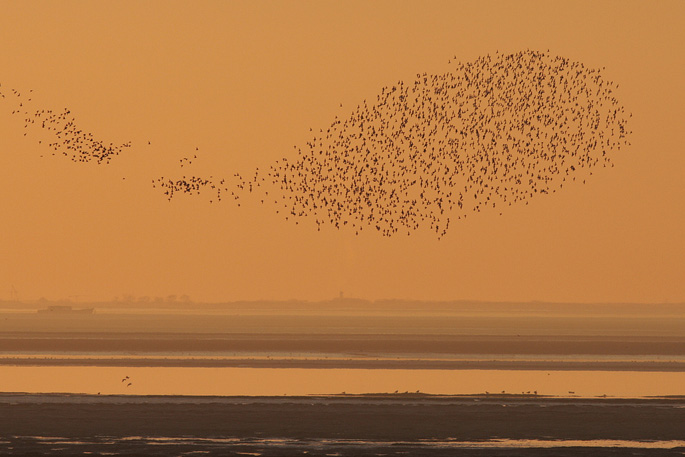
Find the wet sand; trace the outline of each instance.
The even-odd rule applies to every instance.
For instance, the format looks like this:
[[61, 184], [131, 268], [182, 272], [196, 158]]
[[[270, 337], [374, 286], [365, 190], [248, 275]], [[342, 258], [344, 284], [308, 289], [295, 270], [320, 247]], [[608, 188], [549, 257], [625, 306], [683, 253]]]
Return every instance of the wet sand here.
[[115, 436], [170, 436], [229, 437], [266, 436], [298, 439], [311, 438], [382, 440], [394, 441], [432, 439], [482, 440], [496, 438], [525, 439], [575, 439], [674, 440], [683, 439], [683, 425], [685, 418], [685, 398], [638, 399], [585, 399], [503, 396], [473, 396], [383, 395], [288, 397], [176, 397], [153, 396], [143, 397], [64, 395], [4, 395], [0, 397], [0, 428], [3, 436], [49, 436], [72, 437]]
[[[260, 455], [320, 455], [335, 453], [342, 455], [379, 455], [385, 452], [392, 456], [406, 451], [411, 455], [455, 455], [455, 449], [446, 449], [428, 445], [435, 440], [475, 441], [496, 439], [565, 440], [682, 440], [685, 420], [685, 398], [669, 398], [630, 400], [608, 399], [579, 399], [511, 396], [467, 397], [411, 395], [326, 396], [308, 397], [146, 397], [59, 395], [20, 395], [2, 394], [0, 398], [0, 454], [52, 453], [112, 452], [129, 455], [151, 454], [164, 455], [204, 451], [212, 455], [235, 455], [239, 452], [256, 452]], [[626, 449], [596, 448], [565, 448], [541, 449], [460, 449], [459, 455], [627, 455]], [[150, 443], [149, 439], [121, 441], [122, 437], [172, 437], [224, 439], [222, 446], [216, 442]], [[675, 455], [685, 450], [680, 449], [640, 449], [643, 455]], [[52, 450], [42, 447], [45, 443], [35, 437], [60, 437], [62, 444]], [[356, 448], [343, 440], [355, 440], [364, 442]], [[335, 440], [322, 447], [311, 446], [326, 440]]]

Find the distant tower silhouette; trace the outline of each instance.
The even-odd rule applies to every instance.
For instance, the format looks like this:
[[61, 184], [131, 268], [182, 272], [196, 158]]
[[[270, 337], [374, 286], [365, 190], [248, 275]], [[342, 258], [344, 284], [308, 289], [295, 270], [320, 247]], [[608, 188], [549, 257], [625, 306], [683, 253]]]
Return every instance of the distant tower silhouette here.
[[18, 299], [18, 292], [14, 285], [12, 283], [10, 290], [10, 300], [13, 301], [17, 301]]

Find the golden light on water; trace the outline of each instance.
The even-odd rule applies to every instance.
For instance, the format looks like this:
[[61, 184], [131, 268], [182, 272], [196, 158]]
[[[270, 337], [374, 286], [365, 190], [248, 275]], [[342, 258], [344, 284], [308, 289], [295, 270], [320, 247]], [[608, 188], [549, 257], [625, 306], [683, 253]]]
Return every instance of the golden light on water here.
[[509, 394], [531, 394], [537, 391], [539, 395], [595, 397], [605, 395], [613, 397], [633, 397], [685, 395], [685, 373], [672, 372], [541, 371], [497, 370], [433, 370], [329, 369], [239, 368], [180, 368], [160, 367], [150, 368], [130, 367], [20, 367], [2, 366], [0, 370], [0, 390], [7, 392], [56, 392], [69, 393], [147, 395], [242, 395], [251, 396], [284, 395], [391, 393], [419, 392], [434, 394], [499, 394], [503, 391]]

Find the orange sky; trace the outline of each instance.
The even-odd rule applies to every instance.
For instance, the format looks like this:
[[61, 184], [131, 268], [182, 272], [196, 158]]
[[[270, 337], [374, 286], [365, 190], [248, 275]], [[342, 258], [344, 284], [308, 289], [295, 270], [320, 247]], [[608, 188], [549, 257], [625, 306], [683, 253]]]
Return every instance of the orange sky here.
[[[681, 138], [685, 117], [685, 2], [425, 2], [376, 2], [26, 1], [0, 3], [0, 84], [26, 92], [31, 88], [34, 107], [58, 110], [69, 107], [81, 127], [105, 141], [134, 145], [108, 165], [80, 164], [45, 154], [48, 148], [25, 136], [22, 123], [0, 99], [0, 298], [8, 298], [13, 284], [22, 299], [49, 298], [107, 299], [125, 294], [159, 296], [187, 294], [198, 300], [328, 298], [343, 290], [349, 297], [386, 298], [660, 302], [685, 300], [685, 159]], [[151, 187], [151, 179], [180, 173], [178, 159], [200, 148], [194, 172], [220, 176], [266, 166], [309, 140], [309, 128], [324, 127], [345, 110], [399, 80], [411, 81], [418, 72], [446, 72], [451, 56], [465, 62], [495, 51], [516, 52], [527, 48], [546, 51], [604, 69], [604, 76], [620, 85], [616, 95], [633, 115], [631, 145], [612, 157], [616, 167], [599, 170], [586, 185], [574, 185], [503, 212], [479, 214], [455, 225], [441, 241], [430, 230], [385, 239], [371, 232], [337, 231], [329, 227], [318, 233], [308, 221], [296, 226], [261, 205], [215, 205], [202, 198], [179, 198], [169, 202]]]

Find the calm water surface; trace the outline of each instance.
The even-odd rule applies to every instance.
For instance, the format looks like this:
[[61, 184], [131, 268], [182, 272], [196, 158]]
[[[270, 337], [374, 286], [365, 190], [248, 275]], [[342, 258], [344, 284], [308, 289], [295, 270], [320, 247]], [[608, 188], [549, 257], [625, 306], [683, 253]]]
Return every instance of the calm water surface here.
[[685, 395], [685, 372], [582, 371], [498, 370], [416, 370], [394, 369], [321, 369], [299, 368], [209, 368], [60, 366], [0, 366], [0, 392], [116, 394], [141, 395], [197, 395], [248, 396], [297, 395], [350, 393], [392, 393], [417, 392], [437, 394], [526, 393], [544, 395], [589, 397], [602, 396], [635, 398], [649, 396]]

